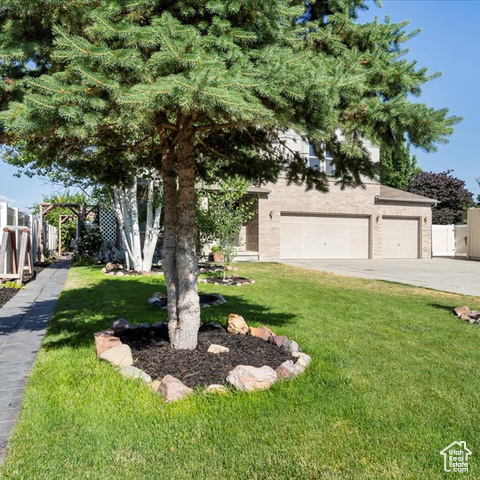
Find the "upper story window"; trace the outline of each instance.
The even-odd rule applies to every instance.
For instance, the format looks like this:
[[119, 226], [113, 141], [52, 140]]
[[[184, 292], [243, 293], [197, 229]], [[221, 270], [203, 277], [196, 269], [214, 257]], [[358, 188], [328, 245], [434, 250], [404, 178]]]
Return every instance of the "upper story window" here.
[[306, 163], [308, 167], [325, 172], [327, 175], [331, 175], [335, 172], [335, 167], [333, 161], [333, 155], [326, 151], [325, 154], [325, 159], [320, 159], [316, 156], [312, 146], [308, 143], [308, 149], [306, 155]]

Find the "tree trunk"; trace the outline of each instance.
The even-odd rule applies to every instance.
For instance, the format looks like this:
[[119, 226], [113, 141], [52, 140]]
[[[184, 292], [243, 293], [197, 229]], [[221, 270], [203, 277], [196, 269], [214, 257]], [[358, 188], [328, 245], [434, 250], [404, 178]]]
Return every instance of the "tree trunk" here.
[[130, 267], [130, 258], [134, 256], [131, 253], [126, 233], [125, 219], [124, 212], [124, 205], [122, 200], [121, 189], [115, 186], [112, 190], [112, 194], [114, 202], [114, 207], [117, 220], [119, 225], [119, 229], [121, 237], [122, 243], [125, 249], [125, 257], [127, 269], [131, 268]]
[[138, 200], [137, 196], [138, 184], [138, 177], [135, 176], [131, 186], [125, 188], [126, 205], [128, 205], [128, 210], [130, 223], [131, 241], [131, 249], [133, 256], [132, 261], [135, 271], [141, 271], [143, 268], [142, 253], [140, 231], [140, 227], [138, 215]]
[[[132, 187], [114, 187], [113, 190], [116, 216], [119, 223], [122, 241], [124, 245], [126, 258], [127, 268], [131, 265], [134, 270], [138, 271], [142, 270], [142, 261], [140, 241], [140, 234], [138, 220], [138, 213], [136, 193], [137, 191], [136, 184]], [[134, 181], [137, 181], [136, 176]]]
[[134, 176], [132, 187], [116, 187], [112, 188], [116, 216], [118, 222], [122, 240], [125, 250], [127, 268], [133, 267], [134, 271], [150, 271], [151, 269], [153, 256], [157, 242], [160, 226], [161, 207], [153, 205], [154, 189], [154, 181], [151, 180], [148, 188], [146, 232], [144, 245], [142, 250], [138, 213], [138, 206], [137, 191], [138, 177]]
[[[198, 330], [200, 325], [200, 308], [197, 287], [198, 268], [195, 248], [196, 240], [195, 217], [195, 164], [193, 154], [194, 131], [190, 121], [180, 121], [176, 142], [177, 148], [174, 156], [172, 149], [165, 146], [167, 144], [165, 131], [162, 136], [164, 148], [162, 160], [162, 174], [164, 186], [165, 203], [164, 240], [164, 269], [168, 298], [169, 332], [170, 340], [172, 348], [188, 350], [195, 349], [197, 345]], [[176, 160], [177, 171], [175, 171], [175, 156]]]
[[155, 185], [156, 181], [150, 178], [148, 186], [147, 207], [147, 215], [145, 237], [143, 249], [143, 264], [142, 269], [147, 272], [151, 270], [153, 257], [157, 243], [160, 227], [160, 220], [162, 208], [161, 205], [155, 205]]

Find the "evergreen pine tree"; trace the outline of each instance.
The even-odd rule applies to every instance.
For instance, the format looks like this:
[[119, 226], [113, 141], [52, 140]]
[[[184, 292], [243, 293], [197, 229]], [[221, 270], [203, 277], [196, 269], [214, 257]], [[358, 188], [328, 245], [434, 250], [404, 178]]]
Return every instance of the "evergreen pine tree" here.
[[[429, 78], [425, 69], [415, 70], [415, 64], [403, 59], [401, 45], [411, 37], [404, 31], [406, 25], [374, 22], [363, 25], [354, 22], [357, 10], [366, 6], [363, 0], [320, 0], [305, 8], [304, 0], [251, 0], [247, 2], [210, 0], [125, 0], [76, 2], [5, 0], [2, 7], [1, 64], [5, 80], [1, 93], [3, 104], [9, 105], [0, 118], [5, 130], [4, 140], [15, 147], [14, 154], [39, 166], [57, 164], [94, 175], [97, 168], [117, 179], [117, 161], [125, 169], [129, 161], [161, 170], [165, 202], [164, 268], [169, 300], [169, 334], [174, 348], [195, 349], [200, 318], [195, 247], [195, 180], [208, 172], [209, 161], [217, 163], [220, 176], [234, 173], [250, 178], [274, 180], [282, 170], [291, 182], [304, 183], [308, 188], [327, 189], [328, 181], [324, 173], [307, 168], [301, 155], [283, 150], [279, 132], [290, 128], [305, 136], [319, 155], [325, 148], [335, 156], [335, 177], [341, 185], [360, 185], [362, 176], [372, 177], [377, 173], [361, 140], [365, 137], [377, 145], [405, 137], [411, 143], [430, 151], [451, 132], [456, 119], [447, 117], [447, 110], [436, 110], [409, 100]], [[16, 77], [7, 77], [13, 69]]]

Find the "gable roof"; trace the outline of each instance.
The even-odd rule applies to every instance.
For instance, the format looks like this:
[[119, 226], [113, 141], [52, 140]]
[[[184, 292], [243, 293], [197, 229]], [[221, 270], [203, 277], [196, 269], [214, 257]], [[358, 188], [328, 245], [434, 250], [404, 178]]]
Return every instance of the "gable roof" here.
[[439, 202], [437, 200], [408, 192], [398, 189], [390, 187], [384, 185], [380, 185], [380, 194], [375, 197], [375, 203], [390, 203], [395, 202], [415, 204], [420, 204], [434, 206]]

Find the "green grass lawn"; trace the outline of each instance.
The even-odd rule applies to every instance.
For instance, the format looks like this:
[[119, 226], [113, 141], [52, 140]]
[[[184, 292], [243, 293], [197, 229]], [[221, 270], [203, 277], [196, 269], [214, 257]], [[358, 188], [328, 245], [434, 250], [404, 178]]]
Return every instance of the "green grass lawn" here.
[[96, 360], [93, 333], [110, 325], [119, 316], [133, 322], [166, 320], [166, 313], [147, 305], [147, 297], [163, 287], [163, 277], [105, 277], [98, 268], [72, 268], [27, 386], [21, 416], [12, 438], [3, 469], [3, 478], [44, 479], [315, 479], [319, 478], [426, 479], [459, 475], [443, 473], [443, 458], [439, 452], [451, 442], [465, 440], [472, 453], [469, 472], [461, 477], [480, 478], [480, 327], [459, 321], [451, 313], [452, 308], [465, 304], [480, 309], [480, 299], [382, 282], [343, 277], [270, 264], [241, 264], [238, 274], [256, 279], [256, 284], [244, 287], [224, 287], [199, 284], [200, 291], [224, 293], [228, 304], [202, 311], [202, 320], [224, 322], [230, 312], [241, 314], [251, 326], [264, 325], [297, 341], [313, 360], [307, 372], [295, 380], [276, 384], [269, 390], [250, 394], [235, 392], [223, 396], [201, 392], [179, 403], [167, 404], [138, 381], [124, 380], [109, 364]]

